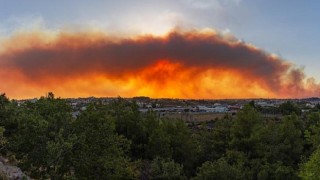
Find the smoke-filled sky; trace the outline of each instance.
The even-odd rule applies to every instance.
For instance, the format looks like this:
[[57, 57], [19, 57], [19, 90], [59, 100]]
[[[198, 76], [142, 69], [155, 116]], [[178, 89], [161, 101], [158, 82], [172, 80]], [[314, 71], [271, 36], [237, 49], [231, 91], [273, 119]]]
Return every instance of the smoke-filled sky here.
[[41, 96], [50, 91], [63, 97], [104, 96], [122, 96], [126, 97], [139, 96], [183, 98], [288, 98], [320, 96], [320, 65], [319, 26], [317, 22], [320, 17], [319, 9], [320, 1], [232, 0], [165, 0], [161, 1], [149, 0], [132, 1], [126, 0], [111, 1], [107, 0], [96, 1], [76, 0], [61, 1], [35, 0], [24, 1], [0, 0], [0, 92], [4, 92], [11, 98], [29, 98]]

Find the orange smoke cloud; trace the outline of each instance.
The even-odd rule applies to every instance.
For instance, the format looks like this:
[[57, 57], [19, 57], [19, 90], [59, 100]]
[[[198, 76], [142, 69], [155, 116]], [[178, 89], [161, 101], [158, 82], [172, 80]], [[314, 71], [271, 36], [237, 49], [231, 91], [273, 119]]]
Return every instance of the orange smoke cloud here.
[[313, 78], [306, 78], [302, 70], [294, 68], [294, 66], [253, 46], [240, 42], [233, 37], [227, 37], [218, 33], [193, 31], [189, 32], [178, 32], [174, 31], [164, 36], [139, 36], [131, 38], [123, 38], [108, 36], [103, 33], [90, 32], [82, 33], [71, 33], [63, 32], [56, 34], [51, 34], [44, 32], [25, 33], [17, 34], [4, 40], [0, 52], [0, 91], [5, 92], [12, 98], [25, 98], [36, 97], [49, 91], [53, 91], [60, 96], [65, 97], [94, 96], [123, 96], [127, 97], [140, 96], [182, 98], [250, 98], [267, 97], [271, 98], [320, 96], [320, 87]]

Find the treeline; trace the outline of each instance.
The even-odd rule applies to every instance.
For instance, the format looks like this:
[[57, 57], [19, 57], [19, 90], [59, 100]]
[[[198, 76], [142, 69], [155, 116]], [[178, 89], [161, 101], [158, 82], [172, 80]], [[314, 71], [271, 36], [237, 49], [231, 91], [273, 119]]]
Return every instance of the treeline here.
[[3, 93], [0, 97], [0, 148], [2, 156], [9, 158], [11, 163], [18, 166], [31, 177], [37, 179], [161, 179], [215, 179], [219, 180], [236, 179], [316, 179], [320, 177], [320, 110], [319, 105], [304, 115], [294, 103], [287, 102], [278, 109], [285, 115], [280, 119], [262, 117], [259, 108], [255, 107], [253, 103], [249, 104], [234, 117], [226, 115], [224, 118], [209, 122], [211, 128], [205, 128], [206, 124], [201, 128], [188, 127], [186, 123], [178, 120], [166, 119], [160, 119], [153, 113], [140, 113], [137, 105], [120, 98], [106, 105], [98, 102], [91, 104], [75, 118], [72, 117], [72, 110], [65, 100], [57, 98], [52, 94], [41, 98], [35, 102], [26, 102], [21, 104], [11, 101]]

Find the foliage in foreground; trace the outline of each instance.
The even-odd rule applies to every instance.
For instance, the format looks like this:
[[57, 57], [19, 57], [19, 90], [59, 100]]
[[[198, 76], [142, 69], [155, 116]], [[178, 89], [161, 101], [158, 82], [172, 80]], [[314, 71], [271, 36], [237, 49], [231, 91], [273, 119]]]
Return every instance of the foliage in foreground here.
[[279, 111], [284, 115], [280, 120], [276, 118], [264, 118], [253, 104], [245, 106], [235, 117], [227, 116], [216, 121], [200, 124], [192, 124], [188, 127], [186, 123], [178, 120], [166, 119], [159, 119], [154, 112], [140, 113], [137, 105], [133, 102], [129, 102], [120, 98], [108, 104], [99, 103], [92, 103], [76, 117], [71, 116], [73, 111], [66, 101], [49, 94], [35, 102], [26, 102], [22, 104], [10, 100], [4, 95], [0, 96], [0, 147], [1, 153], [24, 170], [26, 174], [36, 179], [196, 179], [315, 179], [319, 177], [320, 157], [319, 149], [320, 141], [320, 114], [318, 108], [304, 115], [294, 104], [287, 103], [279, 107]]

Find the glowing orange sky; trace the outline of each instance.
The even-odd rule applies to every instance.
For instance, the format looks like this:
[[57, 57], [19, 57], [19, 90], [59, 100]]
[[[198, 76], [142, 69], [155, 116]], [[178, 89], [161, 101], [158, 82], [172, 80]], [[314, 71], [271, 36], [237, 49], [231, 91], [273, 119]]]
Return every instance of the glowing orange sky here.
[[313, 78], [306, 78], [302, 70], [296, 68], [288, 62], [267, 53], [251, 45], [244, 44], [233, 37], [227, 37], [215, 32], [206, 32], [192, 31], [190, 32], [173, 32], [161, 37], [152, 35], [127, 38], [112, 37], [100, 32], [84, 32], [80, 33], [62, 32], [55, 34], [44, 32], [20, 33], [6, 39], [1, 43], [0, 56], [0, 92], [4, 92], [11, 98], [25, 98], [38, 97], [50, 91], [61, 97], [74, 97], [95, 96], [99, 97], [114, 96], [121, 96], [126, 97], [141, 96], [179, 98], [270, 98], [307, 97], [320, 95], [320, 87]]

